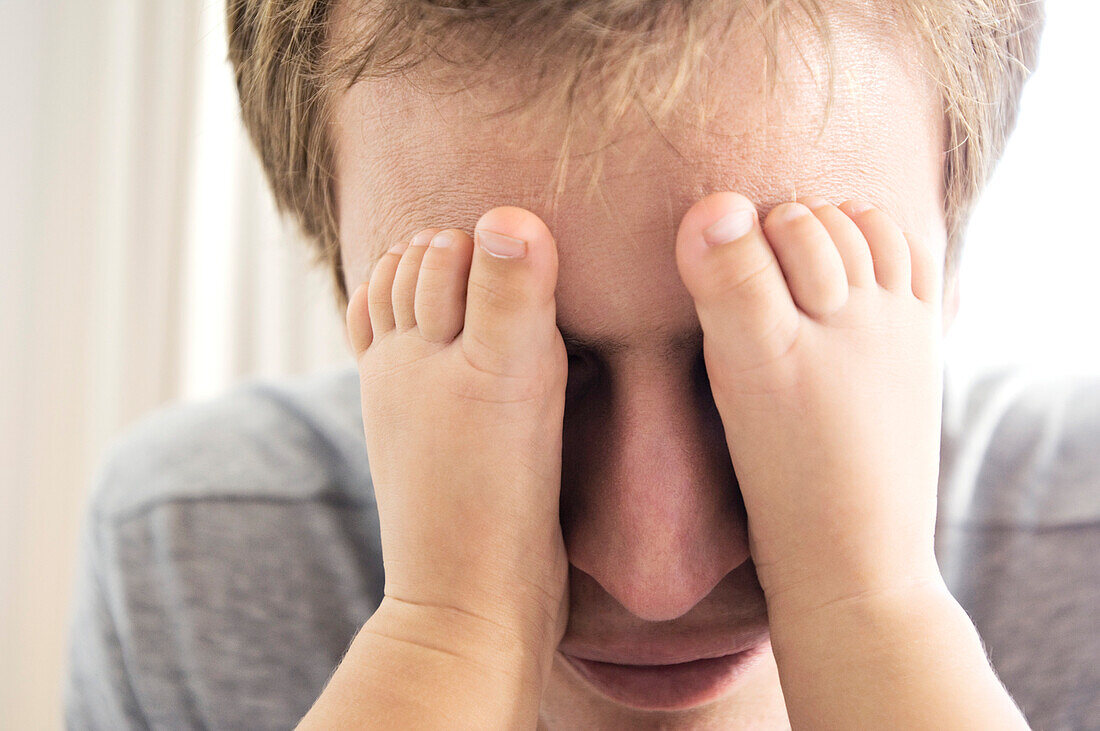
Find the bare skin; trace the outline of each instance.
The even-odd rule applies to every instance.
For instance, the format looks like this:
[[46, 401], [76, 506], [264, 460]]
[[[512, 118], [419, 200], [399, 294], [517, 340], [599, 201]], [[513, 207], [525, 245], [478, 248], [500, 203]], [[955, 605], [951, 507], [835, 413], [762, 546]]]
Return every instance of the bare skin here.
[[[1027, 727], [989, 666], [976, 633], [939, 578], [932, 549], [939, 422], [937, 352], [940, 296], [932, 254], [879, 211], [858, 201], [835, 207], [820, 198], [776, 207], [761, 227], [753, 203], [735, 193], [717, 193], [688, 210], [677, 237], [677, 260], [699, 313], [714, 399], [725, 420], [731, 457], [746, 468], [740, 481], [789, 719], [795, 727], [860, 728], [892, 723], [909, 728]], [[528, 210], [503, 206], [480, 218], [474, 242], [462, 231], [422, 232], [409, 247], [395, 246], [350, 300], [347, 328], [359, 359], [368, 450], [379, 457], [372, 465], [387, 562], [386, 600], [361, 632], [349, 671], [338, 675], [305, 722], [427, 726], [534, 727], [555, 649], [563, 635], [568, 604], [564, 544], [558, 526], [560, 443], [557, 434], [565, 399], [566, 353], [555, 323], [556, 247], [547, 227]]]
[[[843, 24], [835, 38], [838, 67], [846, 71], [829, 120], [822, 117], [821, 59], [807, 52], [808, 69], [793, 64], [773, 97], [761, 89], [763, 48], [751, 35], [718, 46], [684, 105], [716, 96], [723, 104], [705, 129], [678, 119], [658, 130], [634, 117], [607, 153], [598, 198], [586, 199], [582, 166], [555, 205], [544, 195], [556, 148], [554, 115], [536, 130], [485, 112], [505, 106], [524, 79], [503, 74], [498, 83], [441, 96], [400, 78], [353, 86], [336, 112], [337, 186], [344, 265], [352, 300], [347, 319], [363, 382], [364, 424], [382, 522], [388, 594], [408, 602], [387, 601], [353, 646], [308, 720], [385, 719], [475, 718], [505, 726], [538, 722], [548, 728], [784, 728], [811, 713], [850, 711], [839, 726], [873, 717], [887, 686], [868, 694], [869, 708], [850, 709], [851, 692], [892, 676], [872, 669], [902, 662], [916, 670], [953, 657], [954, 685], [978, 688], [973, 707], [1019, 721], [988, 667], [973, 629], [930, 578], [929, 510], [935, 507], [939, 319], [950, 320], [952, 282], [941, 307], [928, 298], [919, 258], [909, 257], [910, 287], [866, 279], [866, 261], [877, 276], [877, 251], [899, 251], [901, 230], [927, 248], [938, 290], [944, 245], [941, 118], [936, 87], [922, 75], [905, 38], [882, 39], [879, 22]], [[759, 658], [719, 697], [685, 707], [629, 704], [609, 696], [578, 675], [566, 658], [600, 651], [628, 658], [687, 646], [700, 652], [749, 643]], [[451, 308], [423, 305], [409, 275], [442, 258], [410, 245], [403, 271], [387, 248], [424, 230], [454, 234], [450, 255], [467, 250], [471, 269], [453, 274]], [[707, 246], [700, 232], [748, 201], [763, 221], [746, 245]], [[519, 261], [492, 259], [473, 244], [477, 228], [525, 240], [528, 254]], [[495, 351], [470, 343], [528, 343], [500, 386], [479, 358]], [[793, 197], [809, 205], [826, 235], [791, 234], [780, 216]], [[834, 201], [868, 200], [888, 234], [874, 237], [850, 206], [822, 208], [806, 192]], [[528, 286], [493, 291], [474, 282], [496, 281], [480, 264], [510, 264]], [[727, 285], [745, 273], [737, 255], [761, 265], [756, 299]], [[389, 275], [393, 329], [376, 328], [374, 298], [384, 308]], [[568, 356], [562, 422], [548, 419], [560, 406], [562, 339]], [[880, 623], [882, 641], [860, 646], [871, 618]], [[745, 370], [746, 343], [764, 355], [755, 371]], [[899, 607], [926, 606], [920, 627]], [[915, 684], [933, 699], [943, 700], [941, 686]], [[847, 266], [862, 240], [865, 265]], [[538, 375], [531, 368], [530, 353], [543, 352]], [[787, 331], [760, 326], [769, 315]], [[562, 544], [567, 575], [558, 586]], [[568, 617], [551, 612], [559, 595]], [[519, 319], [523, 331], [499, 330]], [[497, 309], [501, 318], [470, 317]]]

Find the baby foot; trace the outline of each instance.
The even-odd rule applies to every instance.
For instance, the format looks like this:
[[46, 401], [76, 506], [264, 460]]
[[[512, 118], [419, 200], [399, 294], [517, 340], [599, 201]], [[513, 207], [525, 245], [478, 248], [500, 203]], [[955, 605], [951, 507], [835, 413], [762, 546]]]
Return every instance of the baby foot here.
[[568, 360], [556, 322], [557, 249], [549, 230], [537, 216], [523, 209], [498, 206], [480, 217], [473, 238], [459, 229], [421, 231], [406, 245], [395, 245], [376, 265], [369, 280], [351, 296], [346, 320], [360, 371], [364, 430], [380, 520], [387, 597], [415, 605], [450, 608], [555, 645], [564, 629], [563, 597], [568, 569], [558, 516], [562, 426]]
[[805, 608], [938, 576], [933, 550], [940, 431], [939, 280], [930, 250], [904, 233], [882, 211], [854, 201], [837, 208], [818, 198], [776, 206], [761, 226], [752, 202], [732, 192], [706, 196], [685, 214], [678, 233], [676, 256], [681, 276], [694, 300], [704, 334], [704, 354], [708, 375], [748, 515], [750, 551], [771, 612], [784, 600]]

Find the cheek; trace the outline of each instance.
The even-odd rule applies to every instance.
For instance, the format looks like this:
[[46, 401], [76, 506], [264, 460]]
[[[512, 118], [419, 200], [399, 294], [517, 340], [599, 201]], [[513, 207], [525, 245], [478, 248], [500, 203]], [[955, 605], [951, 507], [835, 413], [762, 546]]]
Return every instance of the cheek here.
[[345, 234], [346, 229], [341, 229], [340, 246], [340, 256], [344, 274], [345, 286], [349, 294], [355, 290], [360, 284], [368, 280], [374, 264], [379, 257], [364, 246]]
[[377, 209], [377, 197], [372, 194], [371, 177], [363, 172], [363, 167], [349, 159], [347, 155], [338, 155], [336, 165], [337, 172], [334, 193], [341, 259], [349, 292], [368, 278], [373, 265], [387, 248], [385, 241], [390, 238], [379, 225], [384, 218]]

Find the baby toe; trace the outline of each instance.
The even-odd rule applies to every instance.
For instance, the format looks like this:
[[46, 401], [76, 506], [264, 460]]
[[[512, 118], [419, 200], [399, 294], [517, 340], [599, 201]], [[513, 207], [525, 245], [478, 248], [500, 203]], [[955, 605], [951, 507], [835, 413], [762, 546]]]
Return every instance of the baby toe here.
[[392, 292], [395, 275], [403, 253], [408, 245], [408, 242], [401, 242], [390, 248], [376, 263], [370, 276], [368, 288], [368, 305], [370, 324], [375, 338], [393, 330], [395, 326], [393, 307]]
[[835, 243], [826, 228], [805, 205], [794, 202], [780, 205], [771, 211], [764, 223], [764, 230], [771, 244], [796, 304], [811, 317], [824, 317], [838, 310], [848, 299], [848, 282], [843, 261]]
[[472, 237], [459, 229], [447, 229], [434, 234], [421, 263], [416, 286], [414, 312], [419, 332], [425, 340], [433, 342], [447, 342], [453, 340], [462, 329], [465, 317], [465, 305], [473, 245]]
[[912, 291], [917, 298], [928, 303], [936, 303], [940, 298], [941, 275], [935, 259], [930, 249], [922, 240], [911, 234], [904, 234], [910, 250], [912, 277]]
[[881, 210], [859, 201], [849, 201], [840, 207], [861, 230], [868, 244], [872, 259], [876, 279], [881, 286], [892, 291], [911, 290], [911, 256], [908, 242], [897, 224]]
[[368, 304], [369, 284], [365, 282], [357, 287], [349, 297], [345, 319], [348, 338], [356, 358], [368, 349], [373, 340], [373, 333], [370, 321]]
[[866, 287], [876, 284], [872, 258], [866, 241], [862, 233], [852, 220], [836, 206], [821, 198], [809, 198], [800, 202], [808, 207], [825, 228], [831, 237], [843, 262], [849, 286], [854, 287]]
[[435, 231], [431, 229], [427, 229], [415, 235], [403, 254], [395, 272], [392, 290], [392, 302], [395, 326], [398, 331], [406, 331], [416, 326], [415, 309], [415, 295], [421, 262], [427, 249], [427, 245]]

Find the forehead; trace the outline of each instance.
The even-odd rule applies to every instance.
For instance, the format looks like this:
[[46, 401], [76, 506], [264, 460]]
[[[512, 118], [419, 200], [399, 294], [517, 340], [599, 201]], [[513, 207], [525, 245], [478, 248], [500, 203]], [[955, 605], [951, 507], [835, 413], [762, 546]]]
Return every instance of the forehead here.
[[588, 189], [601, 128], [594, 120], [576, 119], [563, 192], [554, 197], [554, 172], [566, 120], [560, 112], [547, 108], [523, 120], [516, 114], [489, 115], [513, 102], [525, 81], [521, 73], [504, 71], [491, 82], [441, 94], [407, 77], [372, 80], [352, 86], [335, 109], [336, 192], [345, 272], [351, 286], [362, 281], [379, 252], [425, 227], [470, 229], [483, 212], [498, 205], [520, 205], [544, 218], [559, 247], [558, 316], [563, 328], [627, 340], [665, 330], [672, 340], [690, 331], [695, 314], [676, 272], [673, 250], [678, 220], [695, 201], [712, 191], [735, 190], [758, 202], [763, 213], [780, 202], [804, 195], [820, 195], [838, 202], [851, 198], [870, 199], [942, 251], [942, 116], [935, 87], [921, 67], [915, 41], [882, 30], [864, 18], [839, 27], [832, 35], [832, 86], [825, 52], [808, 29], [785, 38], [778, 49], [781, 65], [773, 87], [767, 86], [767, 59], [761, 35], [743, 29], [713, 45], [670, 117], [659, 122], [635, 109], [611, 131], [611, 141], [597, 150], [602, 170], [595, 189]]

